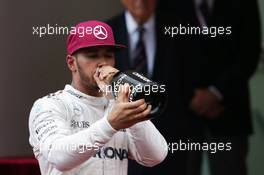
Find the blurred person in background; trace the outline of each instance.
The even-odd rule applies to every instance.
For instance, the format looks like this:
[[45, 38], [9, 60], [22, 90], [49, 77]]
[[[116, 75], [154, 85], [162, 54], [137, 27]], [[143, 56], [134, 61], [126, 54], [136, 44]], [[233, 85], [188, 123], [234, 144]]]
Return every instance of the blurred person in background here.
[[[182, 68], [181, 79], [182, 93], [184, 97], [184, 112], [181, 116], [187, 119], [187, 128], [186, 133], [191, 142], [207, 143], [209, 144], [216, 143], [223, 146], [218, 147], [215, 153], [207, 152], [209, 162], [210, 174], [213, 175], [247, 175], [247, 170], [248, 138], [253, 131], [251, 119], [249, 85], [249, 81], [256, 69], [259, 58], [261, 42], [259, 12], [256, 0], [249, 1], [241, 0], [187, 0], [183, 1], [164, 1], [162, 7], [164, 11], [178, 9], [177, 14], [181, 21], [182, 26], [189, 27], [199, 27], [208, 30], [207, 34], [192, 34], [178, 35], [173, 39], [181, 44], [178, 49], [182, 52], [183, 57], [181, 63]], [[187, 174], [192, 175], [201, 175], [202, 151], [188, 151], [187, 168]], [[229, 142], [231, 149], [226, 146]]]

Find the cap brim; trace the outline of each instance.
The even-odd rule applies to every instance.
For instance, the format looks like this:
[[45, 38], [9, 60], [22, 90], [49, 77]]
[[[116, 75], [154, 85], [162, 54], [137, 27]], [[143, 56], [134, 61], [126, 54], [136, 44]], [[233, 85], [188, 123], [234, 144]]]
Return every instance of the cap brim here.
[[127, 46], [120, 44], [115, 44], [114, 47], [119, 50], [120, 49], [126, 49], [127, 47]]
[[128, 48], [127, 47], [127, 46], [120, 44], [111, 45], [105, 44], [100, 45], [102, 44], [98, 45], [94, 45], [90, 47], [96, 47], [100, 46], [98, 47], [103, 46], [107, 46], [112, 47], [117, 51], [124, 49]]
[[125, 49], [128, 47], [126, 46], [121, 44], [117, 44], [113, 45], [104, 44], [102, 45], [94, 45], [90, 47], [96, 47], [100, 46], [98, 47], [103, 46], [107, 46], [112, 47], [117, 51], [121, 51], [119, 50]]
[[94, 47], [101, 47], [108, 46], [113, 48], [117, 51], [119, 51], [123, 49], [126, 49], [127, 47], [127, 46], [120, 44], [113, 44], [115, 45], [109, 44], [94, 44], [90, 46], [82, 47], [78, 48], [71, 53], [68, 53], [71, 55], [82, 49]]

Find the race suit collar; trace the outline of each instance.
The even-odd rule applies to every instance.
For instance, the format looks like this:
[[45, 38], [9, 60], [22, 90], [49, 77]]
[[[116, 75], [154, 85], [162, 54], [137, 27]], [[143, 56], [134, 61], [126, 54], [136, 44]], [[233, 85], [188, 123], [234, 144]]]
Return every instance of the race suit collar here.
[[67, 84], [64, 89], [66, 92], [80, 100], [85, 103], [88, 103], [94, 106], [100, 106], [104, 105], [104, 106], [108, 104], [109, 101], [108, 100], [106, 97], [97, 97], [91, 96], [81, 92], [78, 90], [72, 87], [71, 85]]

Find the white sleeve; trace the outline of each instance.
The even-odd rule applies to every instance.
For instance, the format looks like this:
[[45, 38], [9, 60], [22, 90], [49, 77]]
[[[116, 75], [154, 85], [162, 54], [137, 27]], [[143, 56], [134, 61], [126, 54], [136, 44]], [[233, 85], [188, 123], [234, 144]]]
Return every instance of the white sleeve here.
[[36, 102], [33, 107], [30, 114], [29, 124], [30, 134], [30, 142], [34, 149], [36, 157], [41, 154], [45, 157], [48, 162], [52, 164], [55, 168], [61, 171], [66, 171], [71, 169], [79, 165], [88, 159], [92, 156], [103, 146], [109, 141], [116, 132], [111, 126], [108, 122], [108, 120], [104, 117], [93, 124], [88, 128], [72, 135], [69, 122], [67, 119], [66, 108], [51, 100], [47, 99], [41, 99]]
[[160, 133], [155, 127], [151, 121], [143, 121], [145, 122], [141, 122], [134, 125], [128, 129], [129, 139], [129, 151], [131, 158], [136, 160], [139, 164], [150, 167], [154, 166], [162, 162], [166, 157], [168, 152], [168, 148], [167, 143], [163, 136]]

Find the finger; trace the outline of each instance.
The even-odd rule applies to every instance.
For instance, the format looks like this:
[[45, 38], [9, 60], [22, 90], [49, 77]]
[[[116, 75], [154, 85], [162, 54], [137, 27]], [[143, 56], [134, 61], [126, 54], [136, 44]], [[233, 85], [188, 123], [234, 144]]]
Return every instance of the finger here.
[[132, 109], [137, 108], [146, 102], [145, 101], [144, 99], [140, 99], [135, 101], [125, 103], [124, 106], [124, 108], [128, 109]]
[[129, 101], [130, 87], [128, 83], [125, 83], [123, 87], [123, 90], [125, 95], [124, 102], [129, 102]]
[[146, 104], [144, 99], [140, 99], [142, 100], [138, 100], [133, 102], [122, 102], [122, 108], [126, 110], [126, 114], [129, 115], [134, 115], [139, 113], [145, 110], [147, 106], [147, 104]]
[[143, 116], [145, 117], [149, 115], [151, 111], [152, 107], [153, 106], [149, 105], [147, 107], [143, 112]]
[[150, 114], [152, 106], [150, 105], [148, 105], [146, 109], [142, 112], [138, 114], [134, 115], [133, 114], [133, 119], [135, 119], [137, 121], [142, 121], [148, 119], [147, 116]]
[[127, 114], [131, 115], [135, 115], [140, 113], [144, 111], [144, 109], [145, 111], [148, 106], [147, 103], [144, 103], [139, 106], [134, 108], [128, 109], [126, 109], [130, 112]]
[[141, 105], [137, 108], [136, 107], [136, 111], [134, 112], [139, 113], [143, 111], [146, 110], [147, 106], [148, 107], [147, 103], [144, 103]]
[[100, 80], [103, 80], [104, 79], [106, 74], [100, 69], [99, 70], [99, 76]]
[[100, 90], [104, 92], [107, 90], [108, 90], [108, 88], [107, 84], [103, 81], [102, 82], [99, 78], [99, 68], [97, 68], [93, 76], [95, 81], [96, 81], [97, 84]]
[[99, 67], [99, 77], [102, 81], [103, 80], [107, 77], [108, 73], [107, 69], [105, 68], [108, 66], [103, 66]]
[[99, 79], [102, 80], [104, 79], [104, 76], [103, 78], [102, 73], [99, 74]]
[[103, 66], [99, 68], [100, 76], [100, 78], [105, 79], [111, 74], [116, 72], [118, 70], [110, 66]]
[[97, 79], [99, 78], [99, 68], [97, 68], [93, 76], [96, 80]]
[[96, 69], [96, 74], [99, 75], [100, 71], [99, 72], [100, 68], [98, 66]]

